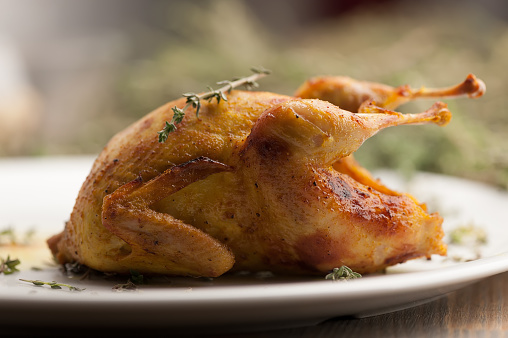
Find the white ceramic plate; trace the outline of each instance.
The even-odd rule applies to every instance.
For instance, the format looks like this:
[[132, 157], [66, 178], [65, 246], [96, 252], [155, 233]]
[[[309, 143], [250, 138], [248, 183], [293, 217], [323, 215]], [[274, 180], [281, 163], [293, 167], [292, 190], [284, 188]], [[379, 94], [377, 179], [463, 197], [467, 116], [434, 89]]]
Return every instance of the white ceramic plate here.
[[[409, 307], [435, 298], [491, 275], [508, 271], [508, 233], [505, 212], [508, 202], [508, 193], [477, 183], [441, 175], [419, 174], [407, 183], [391, 172], [376, 173], [387, 185], [413, 193], [419, 200], [428, 202], [430, 211], [438, 209], [445, 218], [445, 232], [462, 225], [472, 224], [485, 230], [489, 241], [480, 247], [450, 247], [451, 255], [459, 255], [464, 258], [481, 258], [467, 262], [459, 262], [449, 259], [416, 260], [390, 268], [387, 274], [367, 276], [360, 279], [342, 282], [313, 278], [285, 278], [261, 274], [249, 274], [221, 277], [213, 280], [184, 278], [153, 280], [134, 291], [116, 292], [112, 287], [124, 281], [95, 276], [85, 279], [65, 275], [51, 263], [50, 255], [41, 239], [62, 230], [65, 221], [70, 213], [80, 186], [89, 171], [93, 159], [89, 157], [64, 157], [66, 158], [10, 159], [0, 160], [0, 231], [12, 226], [17, 235], [17, 243], [23, 242], [24, 233], [33, 227], [37, 233], [30, 245], [0, 245], [0, 257], [21, 258], [20, 271], [11, 275], [0, 275], [0, 324], [22, 325], [73, 326], [77, 319], [85, 320], [88, 327], [170, 327], [196, 330], [228, 327], [232, 329], [288, 327], [315, 324], [332, 317], [341, 316], [365, 316]], [[55, 281], [86, 289], [80, 292], [39, 287], [20, 281], [20, 278], [34, 280]], [[42, 270], [31, 270], [34, 265]]]

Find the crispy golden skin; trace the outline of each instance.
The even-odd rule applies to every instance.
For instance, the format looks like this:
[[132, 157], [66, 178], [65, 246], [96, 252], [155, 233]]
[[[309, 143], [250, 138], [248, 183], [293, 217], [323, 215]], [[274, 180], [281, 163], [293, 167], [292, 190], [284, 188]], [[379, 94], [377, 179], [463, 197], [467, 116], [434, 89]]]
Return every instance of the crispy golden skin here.
[[159, 108], [114, 137], [98, 157], [78, 196], [74, 209], [64, 231], [47, 240], [51, 250], [61, 263], [76, 261], [101, 271], [125, 273], [134, 270], [145, 273], [215, 277], [233, 269], [266, 270], [294, 273], [322, 273], [344, 264], [361, 273], [373, 272], [412, 258], [446, 253], [440, 215], [427, 213], [424, 206], [408, 195], [392, 191], [375, 180], [349, 156], [367, 139], [383, 128], [404, 124], [432, 123], [444, 126], [451, 116], [445, 104], [437, 103], [424, 113], [402, 115], [365, 102], [353, 114], [325, 101], [297, 98], [262, 92], [231, 91], [227, 101], [204, 103], [198, 118], [189, 111], [176, 131], [163, 143], [158, 142], [156, 133], [172, 115], [171, 106], [185, 106], [185, 99], [176, 100]]
[[455, 86], [440, 89], [422, 87], [418, 89], [413, 89], [407, 85], [403, 85], [395, 88], [384, 84], [360, 81], [348, 77], [340, 76], [326, 76], [311, 78], [303, 84], [296, 91], [295, 96], [302, 98], [316, 98], [333, 103], [348, 111], [356, 112], [362, 103], [366, 101], [373, 101], [379, 106], [389, 109], [394, 109], [403, 104], [415, 99], [426, 98], [460, 97], [465, 96], [472, 98], [477, 98], [482, 96], [486, 89], [485, 85], [482, 81], [477, 79], [473, 74], [469, 74], [463, 82]]

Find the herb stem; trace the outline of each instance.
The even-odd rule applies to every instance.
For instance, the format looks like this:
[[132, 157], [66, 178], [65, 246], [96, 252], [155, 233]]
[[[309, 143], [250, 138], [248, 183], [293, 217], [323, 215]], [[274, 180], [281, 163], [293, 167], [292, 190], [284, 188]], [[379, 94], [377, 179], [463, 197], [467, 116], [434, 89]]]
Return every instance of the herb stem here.
[[208, 100], [209, 102], [215, 98], [218, 104], [222, 100], [227, 101], [226, 92], [230, 93], [232, 89], [236, 88], [240, 86], [244, 86], [249, 90], [258, 86], [256, 81], [270, 74], [269, 70], [260, 67], [258, 68], [251, 68], [251, 72], [255, 73], [247, 77], [240, 78], [229, 81], [221, 81], [216, 84], [224, 86], [216, 90], [209, 87], [209, 91], [201, 94], [189, 93], [182, 94], [186, 99], [186, 104], [182, 109], [175, 106], [172, 108], [173, 114], [171, 122], [166, 121], [163, 129], [158, 132], [158, 138], [160, 143], [164, 143], [167, 139], [169, 134], [177, 130], [176, 124], [181, 123], [185, 115], [186, 110], [192, 107], [196, 109], [196, 116], [199, 116], [199, 112], [201, 105], [201, 100]]
[[86, 289], [79, 288], [68, 284], [61, 283], [57, 283], [56, 281], [49, 282], [45, 282], [40, 280], [34, 280], [18, 279], [21, 281], [31, 283], [35, 286], [41, 286], [46, 285], [50, 286], [51, 289], [62, 289], [62, 287], [66, 287], [71, 291], [82, 291]]
[[6, 275], [8, 275], [19, 271], [16, 266], [20, 264], [20, 260], [18, 259], [11, 259], [8, 255], [6, 259], [0, 258], [0, 274], [2, 273]]
[[325, 276], [325, 279], [328, 279], [336, 281], [341, 280], [347, 280], [360, 278], [363, 276], [362, 275], [356, 272], [355, 272], [350, 268], [346, 266], [342, 266], [338, 268], [334, 268], [332, 272], [331, 272]]
[[237, 79], [233, 81], [223, 81], [216, 83], [220, 85], [223, 84], [227, 84], [221, 88], [217, 91], [230, 93], [231, 90], [237, 87], [244, 85], [249, 89], [256, 87], [258, 87], [257, 80], [258, 80], [270, 74], [270, 71], [262, 68], [254, 68], [250, 69], [255, 73], [250, 76], [246, 77]]

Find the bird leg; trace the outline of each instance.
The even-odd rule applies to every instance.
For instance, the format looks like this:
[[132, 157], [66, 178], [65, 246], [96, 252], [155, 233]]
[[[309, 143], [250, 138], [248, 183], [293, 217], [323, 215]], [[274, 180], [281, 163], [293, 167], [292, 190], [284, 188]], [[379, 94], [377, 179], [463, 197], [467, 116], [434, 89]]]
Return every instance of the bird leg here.
[[314, 161], [322, 163], [329, 163], [349, 155], [358, 149], [364, 141], [386, 127], [409, 124], [430, 124], [445, 125], [451, 119], [451, 114], [444, 103], [437, 103], [428, 110], [418, 114], [403, 114], [376, 106], [372, 103], [367, 103], [361, 106], [357, 114], [343, 110], [326, 102], [318, 100], [291, 100], [266, 111], [257, 121], [246, 143], [247, 147], [258, 148], [257, 153], [265, 159], [290, 156], [294, 159], [300, 158], [305, 161]]
[[372, 102], [366, 102], [361, 105], [356, 116], [360, 116], [377, 126], [373, 128], [381, 129], [392, 126], [410, 124], [426, 124], [430, 123], [442, 126], [448, 124], [451, 119], [451, 114], [444, 102], [437, 102], [429, 110], [416, 114], [403, 114], [377, 106]]
[[355, 80], [348, 77], [320, 77], [311, 79], [306, 82], [296, 91], [295, 96], [300, 98], [315, 99], [320, 99], [336, 105], [343, 109], [356, 113], [363, 102], [371, 100], [375, 102], [377, 106], [389, 109], [395, 109], [400, 105], [415, 99], [424, 98], [453, 98], [466, 96], [472, 98], [477, 98], [481, 96], [485, 93], [486, 87], [483, 81], [476, 78], [473, 74], [469, 74], [463, 82], [457, 85], [445, 88], [426, 88], [414, 89], [407, 85], [395, 87], [377, 83]]
[[469, 74], [465, 80], [461, 83], [457, 85], [446, 88], [427, 88], [423, 87], [418, 90], [414, 90], [410, 89], [407, 94], [411, 99], [422, 98], [450, 98], [461, 97], [466, 96], [470, 98], [479, 98], [485, 93], [486, 89], [485, 83], [481, 80], [477, 79], [473, 74]]

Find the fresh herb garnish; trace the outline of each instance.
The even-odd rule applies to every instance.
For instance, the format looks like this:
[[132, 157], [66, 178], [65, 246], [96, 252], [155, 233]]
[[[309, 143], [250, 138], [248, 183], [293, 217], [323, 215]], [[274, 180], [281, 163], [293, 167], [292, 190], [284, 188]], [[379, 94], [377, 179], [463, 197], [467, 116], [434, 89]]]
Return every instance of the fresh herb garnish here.
[[65, 273], [69, 276], [73, 276], [80, 275], [80, 279], [84, 279], [88, 277], [91, 271], [91, 269], [85, 265], [82, 264], [78, 262], [74, 262], [72, 263], [64, 263], [66, 264], [60, 266], [64, 273]]
[[20, 259], [11, 259], [9, 255], [8, 255], [6, 259], [0, 258], [0, 274], [4, 273], [2, 274], [8, 275], [19, 271], [16, 266], [20, 264]]
[[468, 224], [470, 225], [460, 226], [453, 230], [449, 233], [450, 237], [450, 243], [457, 245], [482, 245], [487, 243], [487, 235], [484, 229], [483, 229], [472, 224]]
[[41, 286], [46, 285], [50, 286], [51, 289], [62, 289], [62, 287], [66, 287], [71, 291], [81, 291], [85, 290], [84, 288], [80, 288], [67, 284], [62, 283], [58, 283], [55, 281], [50, 282], [46, 282], [38, 280], [34, 280], [18, 279], [21, 281], [31, 283], [36, 286]]
[[358, 273], [353, 271], [353, 270], [346, 266], [342, 266], [339, 268], [334, 268], [331, 273], [327, 274], [324, 279], [331, 280], [347, 280], [360, 278], [363, 276], [362, 275]]
[[144, 284], [144, 276], [137, 271], [133, 270], [130, 270], [131, 275], [130, 280], [131, 281], [135, 284], [139, 285]]
[[176, 124], [181, 123], [185, 115], [185, 111], [192, 106], [192, 107], [196, 109], [196, 116], [199, 116], [199, 112], [201, 105], [201, 100], [206, 100], [211, 101], [215, 98], [218, 104], [222, 100], [227, 101], [226, 92], [228, 93], [233, 89], [240, 86], [244, 86], [248, 89], [258, 87], [257, 80], [271, 73], [269, 70], [260, 67], [258, 68], [251, 68], [251, 70], [254, 74], [250, 76], [236, 79], [229, 81], [223, 81], [216, 83], [219, 85], [225, 85], [219, 89], [215, 90], [209, 87], [208, 86], [209, 91], [199, 95], [194, 93], [186, 93], [182, 95], [186, 98], [186, 105], [182, 108], [172, 107], [173, 117], [170, 123], [166, 121], [163, 129], [158, 132], [158, 138], [160, 143], [164, 143], [167, 139], [169, 134], [173, 132], [177, 129]]
[[111, 289], [118, 291], [132, 291], [137, 290], [137, 285], [135, 284], [129, 279], [125, 284], [118, 284], [112, 287], [114, 288]]
[[482, 247], [488, 242], [487, 233], [483, 228], [476, 226], [472, 223], [471, 223], [457, 227], [449, 232], [449, 243], [453, 246], [468, 250], [470, 252], [460, 252], [457, 254], [452, 254], [447, 257], [455, 262], [462, 262], [473, 261], [482, 258]]
[[139, 285], [144, 284], [144, 276], [138, 272], [134, 270], [130, 270], [131, 275], [127, 282], [124, 284], [119, 284], [115, 285], [112, 289], [118, 291], [132, 291], [137, 290], [138, 286]]

